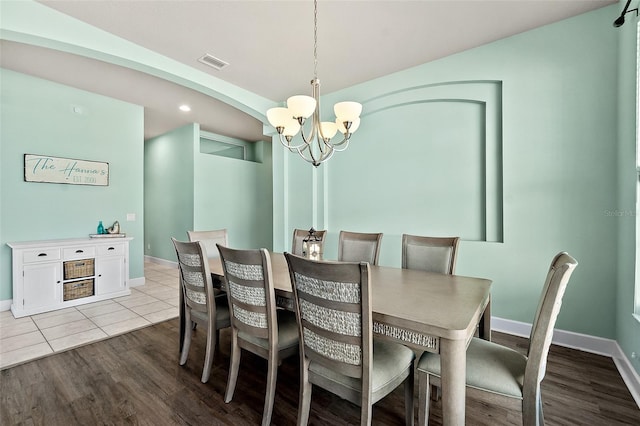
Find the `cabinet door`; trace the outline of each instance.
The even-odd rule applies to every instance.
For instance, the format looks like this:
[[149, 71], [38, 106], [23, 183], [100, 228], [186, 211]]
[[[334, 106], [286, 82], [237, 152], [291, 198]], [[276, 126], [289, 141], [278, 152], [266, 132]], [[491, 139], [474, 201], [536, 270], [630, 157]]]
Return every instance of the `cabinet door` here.
[[24, 266], [23, 293], [23, 307], [25, 310], [51, 306], [53, 308], [61, 302], [61, 264], [57, 262], [55, 263], [47, 263], [27, 265]]
[[101, 295], [126, 290], [126, 284], [124, 278], [124, 270], [125, 262], [123, 256], [110, 256], [96, 259], [96, 294]]

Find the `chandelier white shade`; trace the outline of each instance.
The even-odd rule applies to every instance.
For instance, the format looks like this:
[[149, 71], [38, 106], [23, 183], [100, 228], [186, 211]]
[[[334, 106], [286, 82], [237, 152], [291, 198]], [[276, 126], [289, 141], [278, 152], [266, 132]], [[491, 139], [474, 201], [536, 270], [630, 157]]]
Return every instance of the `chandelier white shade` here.
[[[270, 124], [275, 128], [279, 135], [280, 143], [292, 152], [296, 152], [306, 161], [311, 163], [316, 167], [330, 158], [337, 151], [344, 151], [348, 146], [351, 136], [359, 128], [362, 109], [361, 103], [349, 101], [341, 102], [334, 105], [335, 121], [320, 121], [320, 82], [317, 76], [317, 0], [314, 0], [314, 77], [311, 81], [312, 89], [312, 96], [302, 95], [297, 95], [289, 97], [286, 102], [287, 106], [271, 108], [267, 112], [267, 118]], [[336, 142], [331, 141], [338, 132], [342, 139]], [[301, 138], [294, 139], [299, 132]], [[307, 121], [311, 116], [310, 123], [306, 125]]]

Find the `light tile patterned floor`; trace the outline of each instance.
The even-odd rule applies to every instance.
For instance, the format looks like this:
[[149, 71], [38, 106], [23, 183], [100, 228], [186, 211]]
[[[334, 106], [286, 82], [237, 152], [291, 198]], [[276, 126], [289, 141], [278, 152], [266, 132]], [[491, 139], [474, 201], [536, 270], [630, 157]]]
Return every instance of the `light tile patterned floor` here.
[[0, 370], [31, 360], [124, 333], [178, 316], [179, 290], [178, 269], [150, 262], [145, 262], [145, 285], [132, 288], [131, 295], [16, 319], [9, 310], [0, 312]]

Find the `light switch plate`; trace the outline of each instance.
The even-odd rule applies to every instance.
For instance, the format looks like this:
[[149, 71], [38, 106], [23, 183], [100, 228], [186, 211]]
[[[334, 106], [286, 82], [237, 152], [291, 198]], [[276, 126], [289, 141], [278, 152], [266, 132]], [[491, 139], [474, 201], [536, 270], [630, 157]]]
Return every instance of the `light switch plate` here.
[[129, 221], [135, 221], [136, 219], [136, 214], [134, 213], [128, 213], [126, 216], [126, 220]]

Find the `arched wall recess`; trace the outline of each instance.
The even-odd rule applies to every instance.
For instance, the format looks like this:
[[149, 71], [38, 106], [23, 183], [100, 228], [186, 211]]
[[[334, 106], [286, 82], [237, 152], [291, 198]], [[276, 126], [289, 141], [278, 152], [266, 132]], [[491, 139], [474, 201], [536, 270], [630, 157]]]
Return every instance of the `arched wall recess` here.
[[[372, 229], [384, 226], [384, 232], [393, 235], [405, 233], [443, 234], [458, 235], [469, 241], [503, 242], [502, 155], [502, 83], [498, 81], [454, 81], [413, 87], [376, 96], [363, 102], [362, 124], [348, 150], [333, 158], [325, 172], [324, 194], [320, 194], [317, 203], [327, 214], [324, 226], [330, 229]], [[352, 194], [363, 191], [372, 195], [359, 202]], [[354, 174], [354, 164], [367, 164], [362, 169]]]

